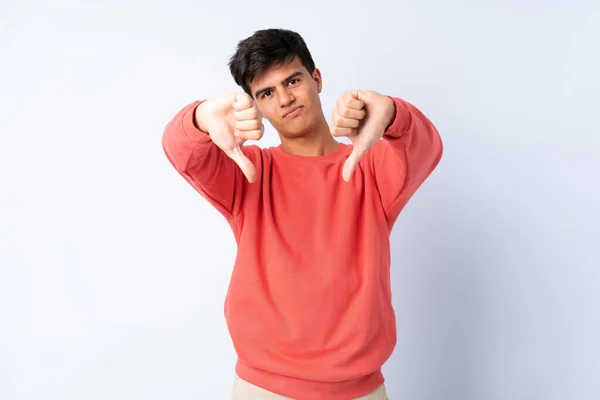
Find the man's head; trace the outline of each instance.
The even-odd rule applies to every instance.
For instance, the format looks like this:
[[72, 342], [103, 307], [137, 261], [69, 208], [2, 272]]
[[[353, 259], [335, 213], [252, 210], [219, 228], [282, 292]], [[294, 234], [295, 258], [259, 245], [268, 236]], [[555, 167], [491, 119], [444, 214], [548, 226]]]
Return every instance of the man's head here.
[[319, 95], [322, 88], [322, 80], [320, 72], [316, 67], [304, 40], [297, 32], [281, 29], [258, 30], [251, 36], [239, 42], [235, 53], [229, 61], [230, 71], [236, 83], [253, 98], [262, 114], [283, 137], [296, 137], [304, 135], [324, 120]]

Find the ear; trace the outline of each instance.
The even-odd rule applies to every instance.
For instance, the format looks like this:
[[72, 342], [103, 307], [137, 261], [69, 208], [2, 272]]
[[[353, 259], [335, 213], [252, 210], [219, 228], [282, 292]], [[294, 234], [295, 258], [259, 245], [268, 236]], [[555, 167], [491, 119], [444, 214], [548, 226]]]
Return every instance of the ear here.
[[322, 89], [322, 76], [320, 70], [317, 68], [315, 68], [312, 75], [313, 79], [316, 81], [318, 90], [318, 93], [321, 93]]

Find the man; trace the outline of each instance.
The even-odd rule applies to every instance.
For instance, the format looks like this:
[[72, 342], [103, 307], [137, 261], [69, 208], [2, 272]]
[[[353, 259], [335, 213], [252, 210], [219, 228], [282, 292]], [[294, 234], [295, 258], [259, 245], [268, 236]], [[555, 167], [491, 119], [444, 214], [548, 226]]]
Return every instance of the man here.
[[[238, 251], [225, 304], [226, 321], [238, 356], [233, 399], [386, 399], [382, 367], [393, 351], [396, 341], [395, 316], [391, 301], [389, 235], [402, 208], [438, 164], [443, 148], [437, 129], [417, 108], [402, 99], [366, 90], [349, 90], [338, 99], [329, 128], [321, 107], [322, 78], [301, 35], [285, 29], [260, 30], [240, 42], [229, 63], [231, 73], [244, 92], [223, 95], [186, 105], [164, 129], [163, 148], [174, 168], [227, 219], [235, 235]], [[278, 132], [282, 144], [265, 150], [243, 142], [262, 138], [264, 116]], [[334, 137], [348, 136], [352, 145], [340, 143]]]

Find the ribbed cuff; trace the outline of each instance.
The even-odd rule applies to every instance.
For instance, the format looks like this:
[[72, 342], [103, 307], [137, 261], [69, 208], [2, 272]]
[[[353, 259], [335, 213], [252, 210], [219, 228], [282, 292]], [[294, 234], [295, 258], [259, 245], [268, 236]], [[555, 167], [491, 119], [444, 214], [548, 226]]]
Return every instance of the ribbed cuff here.
[[184, 114], [182, 120], [182, 124], [184, 133], [189, 139], [195, 142], [202, 142], [211, 141], [210, 137], [207, 132], [202, 131], [196, 126], [195, 121], [195, 114], [197, 107], [205, 100], [194, 102]]
[[404, 101], [398, 98], [389, 96], [395, 103], [395, 116], [392, 124], [388, 127], [384, 133], [384, 138], [389, 139], [395, 139], [399, 138], [405, 134], [409, 129], [412, 121], [412, 117], [410, 112], [407, 107]]

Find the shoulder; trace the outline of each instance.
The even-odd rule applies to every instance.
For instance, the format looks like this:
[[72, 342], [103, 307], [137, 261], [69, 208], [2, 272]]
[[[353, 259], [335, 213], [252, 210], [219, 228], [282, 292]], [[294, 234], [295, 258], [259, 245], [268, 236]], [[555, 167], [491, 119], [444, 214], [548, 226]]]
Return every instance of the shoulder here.
[[364, 158], [365, 162], [370, 162], [378, 159], [385, 155], [390, 149], [390, 145], [385, 139], [381, 139], [371, 147]]
[[262, 148], [256, 145], [243, 145], [242, 150], [247, 157], [253, 159], [251, 158], [257, 159], [261, 157], [264, 151]]
[[272, 159], [272, 148], [262, 148], [257, 145], [253, 144], [251, 145], [245, 145], [241, 148], [247, 158], [253, 162], [257, 168], [269, 164]]

